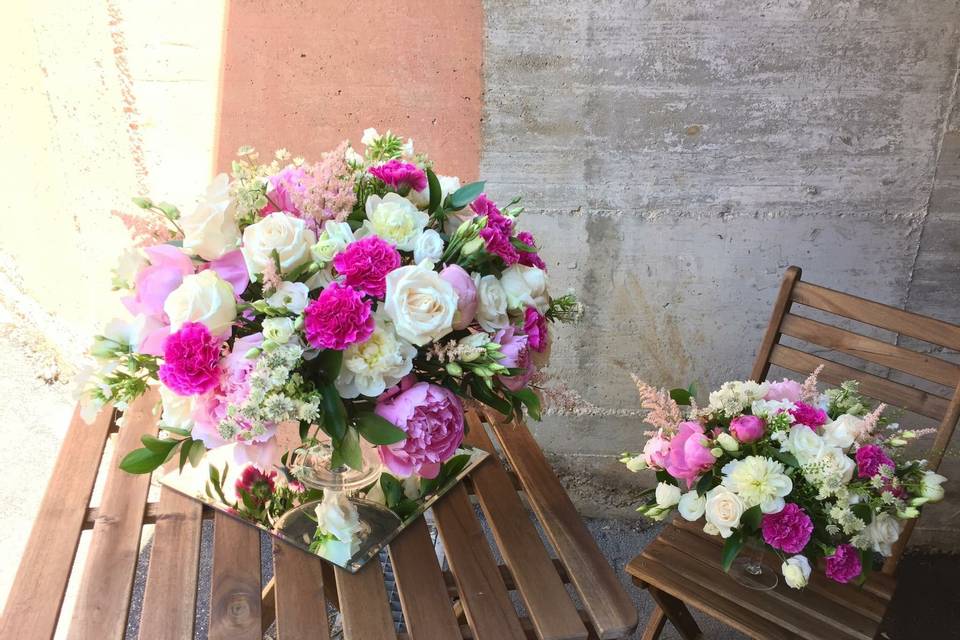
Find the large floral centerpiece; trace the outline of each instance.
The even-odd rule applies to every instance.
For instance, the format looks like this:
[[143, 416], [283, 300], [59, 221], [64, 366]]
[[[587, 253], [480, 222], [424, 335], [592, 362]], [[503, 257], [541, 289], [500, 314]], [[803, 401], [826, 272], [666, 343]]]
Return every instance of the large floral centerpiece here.
[[141, 244], [124, 254], [114, 280], [131, 318], [112, 323], [91, 349], [98, 367], [84, 388], [85, 402], [92, 411], [109, 402], [121, 410], [152, 386], [158, 387], [162, 410], [160, 437], [143, 436], [144, 447], [126, 455], [120, 466], [131, 473], [149, 473], [179, 452], [180, 467], [203, 458], [207, 450], [230, 445], [246, 466], [235, 487], [247, 511], [260, 512], [279, 489], [275, 486], [278, 426], [297, 422], [303, 443], [323, 434], [332, 441], [335, 463], [357, 468], [361, 463], [360, 438], [377, 446], [384, 466], [399, 478], [435, 478], [459, 448], [465, 428], [461, 398], [473, 398], [506, 414], [524, 409], [537, 418], [540, 402], [529, 385], [540, 356], [546, 356], [550, 342], [550, 321], [567, 319], [578, 307], [572, 295], [552, 299], [547, 288], [547, 271], [532, 235], [517, 230], [518, 199], [501, 208], [484, 194], [482, 181], [461, 186], [459, 178], [435, 174], [430, 160], [394, 134], [366, 130], [361, 154], [345, 142], [312, 163], [280, 151], [264, 164], [251, 148], [241, 149], [230, 176], [219, 174], [195, 208], [183, 214], [172, 204], [135, 198], [143, 213], [125, 217]]
[[703, 532], [723, 537], [722, 564], [727, 570], [747, 542], [778, 554], [783, 575], [790, 588], [806, 586], [814, 563], [822, 558], [826, 576], [839, 583], [862, 581], [874, 565], [874, 555], [890, 556], [907, 520], [918, 518], [921, 505], [942, 499], [944, 477], [925, 468], [925, 461], [908, 459], [902, 452], [909, 441], [934, 430], [906, 431], [882, 418], [883, 404], [871, 410], [852, 381], [820, 394], [817, 390], [817, 371], [802, 384], [790, 380], [768, 383], [745, 381], [728, 382], [710, 394], [708, 407], [697, 407], [693, 389], [657, 390], [636, 379], [647, 421], [654, 427], [641, 454], [625, 454], [622, 461], [633, 471], [652, 469], [659, 480], [652, 499], [638, 509], [648, 517], [660, 521], [676, 509], [687, 522], [703, 521]]

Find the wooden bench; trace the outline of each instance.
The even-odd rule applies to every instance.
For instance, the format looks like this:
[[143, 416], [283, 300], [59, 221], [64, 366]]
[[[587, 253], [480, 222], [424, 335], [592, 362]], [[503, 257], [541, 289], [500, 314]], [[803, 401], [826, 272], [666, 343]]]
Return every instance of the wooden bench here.
[[[203, 519], [213, 519], [213, 563], [209, 618], [210, 639], [259, 639], [275, 619], [279, 639], [328, 638], [327, 602], [341, 612], [346, 640], [475, 638], [479, 640], [617, 638], [630, 634], [637, 625], [637, 612], [616, 575], [598, 549], [526, 426], [518, 422], [499, 422], [480, 412], [468, 410], [469, 442], [493, 453], [469, 478], [434, 505], [433, 512], [449, 568], [440, 566], [425, 521], [421, 518], [388, 547], [403, 614], [404, 629], [398, 634], [389, 604], [381, 565], [375, 560], [353, 575], [283, 542], [273, 542], [274, 578], [261, 590], [260, 532], [165, 488], [158, 502], [147, 502], [150, 477], [129, 475], [116, 468], [121, 457], [138, 446], [141, 434], [156, 432], [151, 393], [131, 405], [121, 430], [116, 428], [112, 410], [104, 410], [92, 425], [85, 424], [75, 412], [0, 622], [0, 638], [51, 638], [59, 627], [68, 630], [68, 638], [102, 640], [125, 637], [143, 524], [155, 524], [138, 633], [145, 640], [193, 638]], [[504, 564], [498, 566], [471, 501], [471, 492], [480, 504]], [[70, 576], [79, 583], [72, 620], [59, 619]], [[85, 567], [73, 568], [81, 532], [92, 532]], [[106, 465], [106, 480], [98, 506], [89, 505], [100, 465]], [[518, 491], [538, 518], [556, 557], [544, 545]], [[496, 454], [490, 432], [514, 471], [508, 472]], [[518, 593], [526, 614], [518, 615], [510, 592]], [[108, 437], [115, 440], [111, 459], [102, 459]], [[583, 607], [578, 610], [565, 585], [573, 586]]]

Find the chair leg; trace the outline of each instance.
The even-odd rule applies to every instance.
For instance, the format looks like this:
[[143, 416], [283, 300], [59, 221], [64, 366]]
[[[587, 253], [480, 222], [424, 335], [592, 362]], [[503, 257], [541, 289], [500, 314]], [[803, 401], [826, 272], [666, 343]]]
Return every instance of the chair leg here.
[[662, 612], [678, 631], [684, 640], [701, 640], [704, 636], [687, 608], [683, 602], [671, 595], [654, 587], [649, 586], [648, 591]]
[[641, 640], [658, 640], [667, 619], [663, 610], [659, 605], [655, 605], [654, 610], [643, 632]]

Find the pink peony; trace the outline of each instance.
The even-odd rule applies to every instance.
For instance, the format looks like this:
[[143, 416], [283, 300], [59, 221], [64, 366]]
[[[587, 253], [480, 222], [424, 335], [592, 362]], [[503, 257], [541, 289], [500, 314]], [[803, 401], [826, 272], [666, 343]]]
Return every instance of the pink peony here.
[[184, 396], [202, 394], [216, 386], [220, 379], [220, 369], [219, 364], [222, 341], [212, 335], [203, 323], [189, 322], [167, 338], [164, 348], [164, 363], [159, 369], [159, 378], [166, 386], [179, 395]]
[[768, 390], [763, 399], [770, 401], [786, 401], [795, 403], [800, 402], [802, 387], [798, 382], [784, 378], [782, 381], [768, 383]]
[[[519, 251], [519, 264], [535, 267], [545, 271], [547, 267], [537, 252], [527, 252]], [[524, 231], [517, 234], [516, 239], [525, 245], [536, 248], [535, 240], [529, 232]]]
[[658, 430], [657, 434], [649, 438], [644, 446], [643, 453], [644, 459], [648, 467], [655, 469], [665, 468], [668, 461], [668, 457], [670, 448], [670, 440], [662, 436], [662, 432]]
[[274, 212], [281, 211], [289, 213], [297, 217], [304, 217], [296, 202], [297, 196], [301, 198], [305, 195], [309, 188], [307, 169], [303, 166], [296, 167], [291, 165], [284, 168], [277, 174], [268, 179], [270, 189], [268, 193], [268, 203], [261, 211], [261, 215], [265, 216]]
[[385, 296], [386, 286], [385, 279], [387, 274], [400, 266], [401, 260], [400, 254], [395, 247], [377, 236], [369, 236], [350, 244], [341, 252], [334, 257], [333, 264], [338, 273], [345, 276], [345, 284], [351, 286], [368, 295], [381, 299]]
[[239, 497], [243, 493], [247, 494], [256, 506], [261, 507], [272, 497], [275, 487], [275, 479], [277, 475], [276, 471], [272, 470], [268, 473], [266, 473], [253, 464], [244, 469], [241, 475], [237, 480], [235, 484], [235, 489]]
[[378, 450], [382, 461], [392, 473], [400, 477], [407, 477], [415, 473], [426, 478], [435, 478], [439, 472], [441, 464], [454, 455], [463, 438], [464, 428], [463, 408], [457, 396], [446, 388], [424, 382], [417, 383], [412, 376], [408, 376], [397, 386], [387, 391], [379, 398], [375, 412], [407, 434], [406, 439], [398, 443], [380, 446]]
[[814, 430], [823, 425], [828, 421], [828, 416], [823, 410], [802, 402], [796, 402], [794, 408], [789, 409], [789, 413], [794, 417], [796, 424], [801, 424], [809, 427]]
[[676, 478], [686, 480], [688, 488], [692, 486], [697, 478], [704, 472], [713, 466], [715, 459], [707, 445], [703, 426], [699, 422], [688, 422], [679, 423], [679, 431], [670, 442], [669, 454], [665, 468], [670, 475]]
[[858, 551], [852, 544], [843, 544], [836, 547], [834, 554], [826, 558], [826, 567], [825, 572], [827, 577], [839, 583], [847, 583], [857, 578], [862, 573], [862, 567]]
[[425, 172], [415, 165], [397, 159], [393, 159], [382, 165], [370, 168], [368, 172], [399, 192], [408, 192], [409, 190], [422, 191], [427, 188], [428, 184]]
[[764, 541], [772, 547], [791, 554], [800, 553], [810, 540], [814, 527], [811, 519], [799, 506], [793, 503], [787, 503], [780, 512], [773, 514], [765, 514], [762, 519], [762, 533]]
[[750, 443], [754, 442], [762, 437], [765, 431], [765, 423], [761, 418], [751, 415], [741, 415], [732, 420], [729, 427], [729, 431], [736, 439], [742, 443]]
[[445, 267], [440, 273], [440, 277], [451, 285], [458, 296], [457, 309], [452, 326], [456, 330], [462, 330], [469, 326], [474, 319], [478, 304], [476, 284], [473, 279], [463, 268], [456, 264], [452, 264]]
[[480, 232], [480, 236], [484, 241], [487, 252], [493, 255], [498, 256], [508, 265], [517, 264], [520, 260], [519, 251], [511, 244], [511, 238], [513, 223], [510, 219], [504, 216], [493, 202], [487, 198], [485, 194], [481, 194], [470, 206], [478, 215], [487, 217], [486, 225]]
[[524, 320], [524, 331], [527, 335], [529, 347], [540, 354], [547, 349], [548, 342], [548, 329], [546, 317], [538, 312], [536, 308], [532, 307], [528, 307], [525, 311]]
[[498, 363], [510, 369], [522, 369], [521, 373], [509, 376], [499, 375], [498, 380], [507, 388], [512, 391], [518, 391], [526, 387], [533, 375], [534, 370], [527, 336], [519, 333], [515, 327], [509, 326], [505, 329], [500, 330], [493, 336], [493, 341], [500, 344], [500, 350], [504, 357]]
[[362, 294], [351, 287], [333, 282], [322, 291], [317, 299], [310, 302], [304, 312], [304, 331], [308, 343], [315, 348], [342, 350], [353, 344], [367, 340], [374, 331], [374, 319], [371, 312], [372, 302], [363, 300]]
[[880, 473], [880, 467], [885, 466], [894, 467], [894, 463], [880, 446], [876, 445], [866, 445], [861, 447], [856, 451], [855, 458], [858, 469], [858, 477], [863, 478], [870, 478]]

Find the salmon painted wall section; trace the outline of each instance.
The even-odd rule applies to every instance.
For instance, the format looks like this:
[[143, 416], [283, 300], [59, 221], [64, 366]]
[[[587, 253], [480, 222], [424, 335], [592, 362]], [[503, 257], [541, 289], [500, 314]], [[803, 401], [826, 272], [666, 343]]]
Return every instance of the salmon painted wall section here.
[[280, 146], [309, 159], [349, 138], [357, 146], [363, 129], [370, 126], [413, 138], [417, 149], [428, 153], [440, 172], [467, 180], [478, 178], [482, 108], [483, 12], [476, 0], [427, 3], [410, 0], [342, 2], [337, 0], [268, 2], [235, 0], [228, 4], [226, 25], [218, 147], [216, 157], [218, 170], [226, 170], [240, 145], [251, 144], [265, 156]]

